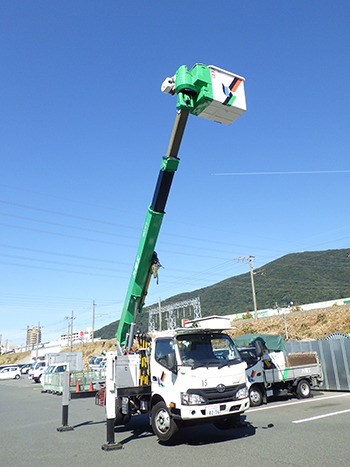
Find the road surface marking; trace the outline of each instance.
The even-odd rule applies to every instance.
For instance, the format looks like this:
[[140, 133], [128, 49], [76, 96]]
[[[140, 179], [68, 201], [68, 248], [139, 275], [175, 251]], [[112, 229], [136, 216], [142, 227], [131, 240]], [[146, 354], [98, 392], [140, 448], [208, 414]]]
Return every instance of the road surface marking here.
[[350, 412], [350, 409], [346, 409], [341, 411], [330, 413], [325, 414], [304, 419], [302, 419], [293, 421], [291, 422], [295, 424], [312, 421], [319, 419], [328, 417], [332, 416], [346, 413]]
[[326, 400], [334, 398], [349, 396], [350, 396], [350, 393], [344, 393], [335, 395], [316, 398], [309, 399], [305, 399], [291, 402], [275, 405], [269, 405], [261, 407], [254, 408], [250, 408], [244, 413], [257, 411], [274, 409], [297, 404]]

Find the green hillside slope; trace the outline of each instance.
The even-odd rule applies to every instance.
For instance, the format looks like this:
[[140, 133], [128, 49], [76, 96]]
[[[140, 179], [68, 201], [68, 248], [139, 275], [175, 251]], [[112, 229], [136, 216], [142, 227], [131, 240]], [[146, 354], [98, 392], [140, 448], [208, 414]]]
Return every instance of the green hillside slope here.
[[[350, 249], [295, 253], [284, 256], [263, 266], [264, 275], [254, 275], [257, 304], [258, 309], [271, 308], [277, 303], [280, 307], [287, 306], [292, 302], [296, 304], [312, 303], [350, 296]], [[207, 287], [172, 297], [161, 303], [165, 305], [200, 296], [202, 316], [207, 316], [211, 314], [223, 315], [237, 313], [243, 313], [254, 309], [252, 295], [250, 273], [232, 277]], [[118, 320], [95, 332], [95, 337], [108, 338], [114, 338], [117, 327]], [[148, 321], [147, 307], [143, 313], [137, 317], [137, 328], [147, 331]]]

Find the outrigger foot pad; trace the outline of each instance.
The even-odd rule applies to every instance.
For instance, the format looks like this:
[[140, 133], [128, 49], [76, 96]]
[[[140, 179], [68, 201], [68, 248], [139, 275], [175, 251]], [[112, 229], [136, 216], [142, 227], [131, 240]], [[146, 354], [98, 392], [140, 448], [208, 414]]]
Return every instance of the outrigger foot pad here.
[[107, 443], [103, 445], [102, 444], [101, 449], [107, 451], [114, 450], [123, 449], [123, 445], [120, 443]]
[[58, 432], [73, 431], [74, 429], [73, 427], [69, 426], [62, 426], [58, 428], [57, 429]]

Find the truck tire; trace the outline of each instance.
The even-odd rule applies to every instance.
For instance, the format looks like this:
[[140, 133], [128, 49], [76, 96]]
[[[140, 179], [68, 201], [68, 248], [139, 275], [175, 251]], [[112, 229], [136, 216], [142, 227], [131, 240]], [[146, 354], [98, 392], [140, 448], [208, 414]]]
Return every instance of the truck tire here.
[[163, 401], [159, 401], [152, 409], [151, 416], [151, 422], [153, 430], [156, 436], [162, 441], [167, 441], [171, 439], [178, 430], [178, 426], [174, 419], [171, 416], [167, 407]]
[[310, 397], [311, 396], [311, 392], [310, 383], [306, 380], [300, 380], [297, 385], [296, 389], [296, 393], [298, 397], [298, 398], [305, 399]]
[[262, 392], [260, 388], [259, 387], [255, 385], [250, 387], [249, 392], [250, 406], [259, 406], [262, 404], [263, 398]]
[[239, 424], [240, 418], [240, 414], [235, 414], [226, 417], [222, 417], [222, 419], [218, 419], [217, 421], [213, 422], [213, 425], [217, 428], [221, 430], [227, 430], [235, 427], [238, 422]]

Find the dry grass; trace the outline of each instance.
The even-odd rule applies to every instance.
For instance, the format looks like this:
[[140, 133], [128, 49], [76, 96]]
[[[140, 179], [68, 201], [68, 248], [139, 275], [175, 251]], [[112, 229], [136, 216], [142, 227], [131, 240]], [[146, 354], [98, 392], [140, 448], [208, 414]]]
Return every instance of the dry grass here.
[[283, 316], [278, 316], [255, 319], [251, 319], [233, 322], [235, 329], [232, 333], [233, 337], [248, 333], [267, 334], [280, 334], [286, 339], [285, 325], [285, 321], [287, 326], [288, 338], [293, 340], [314, 339], [322, 340], [328, 335], [336, 332], [345, 334], [350, 332], [350, 310], [349, 306], [335, 306], [325, 309], [319, 309], [306, 312], [300, 312], [296, 311], [285, 315], [285, 320]]
[[30, 351], [22, 353], [13, 353], [5, 355], [0, 355], [0, 365], [9, 364], [13, 364], [17, 363], [24, 358], [30, 355]]

